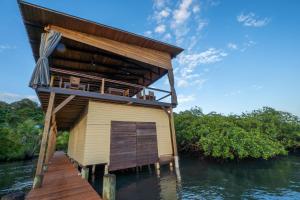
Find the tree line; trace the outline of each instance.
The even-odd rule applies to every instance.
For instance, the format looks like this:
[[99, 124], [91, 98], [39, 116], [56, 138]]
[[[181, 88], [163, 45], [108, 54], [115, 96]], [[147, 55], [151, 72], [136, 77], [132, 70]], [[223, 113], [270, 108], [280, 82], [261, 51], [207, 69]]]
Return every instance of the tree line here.
[[[35, 102], [28, 99], [24, 99], [9, 104], [0, 100], [0, 161], [19, 160], [32, 158], [38, 154], [40, 145], [42, 131], [43, 129], [44, 115], [42, 110], [40, 106]], [[66, 149], [68, 138], [68, 134], [64, 132], [60, 133], [57, 139], [57, 149]]]
[[[239, 115], [224, 115], [213, 112], [205, 115], [200, 108], [197, 107], [192, 109], [177, 113], [174, 113], [175, 125], [176, 130], [178, 147], [181, 152], [191, 152], [200, 156], [219, 159], [231, 159], [262, 158], [266, 159], [280, 155], [284, 155], [300, 147], [300, 121], [298, 117], [289, 113], [278, 111], [272, 108], [267, 107], [247, 113]], [[24, 99], [19, 101], [11, 103], [0, 102], [0, 161], [5, 161], [32, 158], [38, 154], [43, 127], [44, 115], [42, 109], [37, 103], [28, 99]], [[67, 150], [69, 132], [59, 132], [57, 139], [57, 144], [56, 148], [59, 150]]]
[[278, 111], [272, 108], [267, 107], [247, 113], [239, 115], [229, 115], [227, 116], [213, 112], [205, 115], [200, 108], [197, 107], [192, 109], [175, 114], [175, 124], [177, 137], [177, 141], [180, 151], [191, 152], [197, 153], [211, 158], [220, 159], [232, 159], [261, 158], [266, 159], [280, 155], [285, 155], [290, 151], [292, 151], [300, 147], [300, 122], [299, 117], [286, 112]]

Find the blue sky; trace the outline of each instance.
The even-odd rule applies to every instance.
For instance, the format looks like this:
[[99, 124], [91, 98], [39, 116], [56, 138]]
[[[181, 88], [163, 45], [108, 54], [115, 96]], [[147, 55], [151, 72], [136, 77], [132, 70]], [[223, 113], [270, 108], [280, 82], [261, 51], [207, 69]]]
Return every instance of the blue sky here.
[[[287, 111], [300, 116], [300, 77], [300, 11], [300, 1], [294, 0], [285, 1], [261, 0], [226, 1], [216, 0], [188, 0], [122, 1], [112, 0], [106, 1], [66, 0], [53, 0], [49, 1], [35, 0], [30, 0], [30, 2], [98, 22], [150, 37], [183, 47], [185, 51], [173, 61], [179, 104], [177, 111], [187, 109], [194, 106], [200, 106], [206, 113], [212, 111], [228, 114], [248, 111], [266, 106], [270, 106], [280, 110]], [[11, 0], [0, 0], [0, 68], [0, 99], [8, 102], [25, 97], [36, 99], [34, 91], [27, 86], [34, 66], [34, 62], [25, 30], [16, 2]], [[167, 88], [166, 80], [162, 79], [154, 85], [161, 88]]]

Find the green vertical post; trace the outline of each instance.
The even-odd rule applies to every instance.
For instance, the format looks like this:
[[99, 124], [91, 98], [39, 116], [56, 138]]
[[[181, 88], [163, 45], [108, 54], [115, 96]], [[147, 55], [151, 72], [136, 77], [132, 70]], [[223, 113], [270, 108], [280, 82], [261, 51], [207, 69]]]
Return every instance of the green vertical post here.
[[103, 187], [102, 198], [105, 200], [115, 200], [116, 196], [115, 192], [116, 190], [116, 176], [113, 174], [105, 174], [103, 177]]

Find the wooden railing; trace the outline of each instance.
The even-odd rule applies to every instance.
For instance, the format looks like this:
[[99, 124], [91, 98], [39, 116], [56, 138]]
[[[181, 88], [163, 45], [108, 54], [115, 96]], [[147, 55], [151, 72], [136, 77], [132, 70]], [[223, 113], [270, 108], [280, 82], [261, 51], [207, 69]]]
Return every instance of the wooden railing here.
[[[98, 92], [102, 94], [106, 94], [105, 90], [107, 83], [110, 83], [119, 85], [127, 87], [127, 89], [132, 88], [137, 89], [129, 96], [137, 96], [137, 98], [140, 98], [136, 95], [141, 94], [142, 94], [142, 99], [147, 100], [146, 90], [149, 91], [164, 93], [165, 95], [162, 96], [155, 100], [156, 101], [160, 101], [167, 98], [167, 97], [171, 96], [171, 92], [166, 90], [150, 87], [145, 86], [116, 80], [106, 78], [99, 76], [91, 75], [73, 71], [55, 68], [50, 68], [51, 73], [59, 74], [55, 76], [59, 78], [58, 88], [59, 87], [63, 87], [64, 82], [62, 78], [69, 78], [72, 76], [84, 79], [88, 81], [93, 81], [98, 83], [97, 87], [99, 88]], [[90, 88], [93, 84], [87, 83], [86, 91], [91, 91]]]

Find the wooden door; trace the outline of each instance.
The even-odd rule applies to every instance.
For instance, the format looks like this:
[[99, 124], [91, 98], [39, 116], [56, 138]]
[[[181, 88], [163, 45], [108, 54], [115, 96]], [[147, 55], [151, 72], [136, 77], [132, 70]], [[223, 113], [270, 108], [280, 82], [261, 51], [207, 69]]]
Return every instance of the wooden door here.
[[110, 157], [109, 170], [113, 171], [114, 170], [124, 169], [134, 167], [136, 166], [136, 123], [134, 122], [112, 121], [111, 124], [111, 138], [110, 153]]
[[157, 139], [156, 128], [156, 124], [153, 122], [133, 122], [115, 121], [111, 121], [111, 134], [110, 157], [109, 171], [129, 168], [143, 165], [152, 164], [158, 161]]
[[137, 149], [136, 153], [137, 161], [137, 166], [147, 165], [148, 164], [152, 164], [158, 161], [157, 137], [156, 130], [156, 124], [153, 122], [138, 122], [136, 123], [137, 143]]

